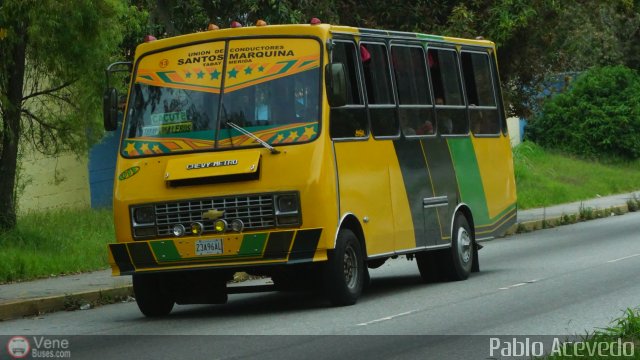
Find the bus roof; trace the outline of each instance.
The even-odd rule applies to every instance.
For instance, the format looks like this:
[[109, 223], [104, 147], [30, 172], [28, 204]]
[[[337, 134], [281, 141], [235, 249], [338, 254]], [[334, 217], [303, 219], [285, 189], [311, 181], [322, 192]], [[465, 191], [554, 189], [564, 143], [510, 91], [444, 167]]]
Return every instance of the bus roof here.
[[427, 34], [353, 27], [340, 25], [322, 24], [313, 25], [309, 24], [287, 24], [281, 25], [254, 26], [234, 28], [228, 28], [198, 32], [145, 42], [139, 45], [136, 52], [136, 57], [145, 53], [189, 43], [195, 43], [219, 39], [226, 39], [240, 37], [265, 36], [313, 36], [323, 39], [332, 34], [347, 34], [355, 36], [366, 36], [407, 40], [418, 40], [441, 43], [455, 44], [494, 48], [495, 44], [489, 40], [459, 38]]

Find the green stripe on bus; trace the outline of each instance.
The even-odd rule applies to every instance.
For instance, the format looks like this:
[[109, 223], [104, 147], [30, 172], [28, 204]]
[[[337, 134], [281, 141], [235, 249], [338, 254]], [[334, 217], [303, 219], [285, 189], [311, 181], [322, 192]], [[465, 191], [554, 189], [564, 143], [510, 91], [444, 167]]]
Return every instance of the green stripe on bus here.
[[241, 246], [239, 251], [238, 256], [253, 256], [262, 254], [264, 248], [266, 243], [267, 235], [266, 233], [256, 234], [244, 235]]
[[150, 244], [153, 251], [158, 261], [172, 261], [181, 260], [181, 256], [180, 256], [176, 247], [173, 241], [151, 241]]
[[490, 223], [487, 204], [479, 167], [471, 139], [467, 138], [450, 138], [448, 142], [458, 183], [461, 199], [461, 201], [469, 205], [473, 215], [476, 226], [484, 225]]
[[442, 36], [433, 35], [423, 34], [417, 34], [417, 38], [419, 39], [430, 40], [444, 41], [444, 37]]

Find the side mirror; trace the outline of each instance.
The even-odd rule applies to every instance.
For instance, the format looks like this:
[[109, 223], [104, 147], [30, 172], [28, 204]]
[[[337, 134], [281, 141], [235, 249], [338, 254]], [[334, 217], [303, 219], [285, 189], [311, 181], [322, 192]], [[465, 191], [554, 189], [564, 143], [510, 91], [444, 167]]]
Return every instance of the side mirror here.
[[117, 126], [118, 118], [118, 96], [116, 88], [108, 88], [105, 92], [103, 96], [103, 117], [104, 127], [106, 131], [112, 131], [116, 130]]
[[343, 63], [332, 63], [325, 66], [325, 77], [328, 100], [331, 107], [337, 107], [344, 106], [347, 102], [347, 92], [346, 71]]

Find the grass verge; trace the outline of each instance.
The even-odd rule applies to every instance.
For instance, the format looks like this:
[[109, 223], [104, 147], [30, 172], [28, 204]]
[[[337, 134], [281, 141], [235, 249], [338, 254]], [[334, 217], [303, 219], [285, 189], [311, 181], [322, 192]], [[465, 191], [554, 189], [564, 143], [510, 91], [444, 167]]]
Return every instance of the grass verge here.
[[107, 267], [107, 255], [106, 244], [114, 240], [113, 218], [111, 210], [81, 210], [63, 209], [47, 212], [26, 214], [20, 217], [17, 227], [10, 231], [0, 234], [0, 283], [24, 280], [103, 269]]
[[531, 142], [525, 142], [514, 148], [514, 161], [518, 198], [518, 209], [536, 208], [589, 199], [596, 197], [635, 191], [640, 187], [640, 161], [628, 162], [617, 162], [605, 163], [580, 159], [554, 151], [546, 150]]
[[[579, 346], [580, 349], [599, 349], [591, 354], [584, 350], [580, 353], [574, 353], [575, 347], [565, 347], [570, 350], [568, 352], [551, 355], [545, 358], [549, 360], [578, 359], [576, 358], [601, 359], [623, 358], [626, 359], [640, 359], [640, 309], [627, 309], [623, 316], [613, 321], [609, 327], [598, 330], [584, 338], [584, 343], [590, 346]], [[625, 354], [619, 349], [621, 342], [626, 350], [626, 354], [631, 356], [612, 356], [612, 354]], [[629, 351], [631, 342], [633, 349]], [[610, 343], [610, 346], [605, 345]]]

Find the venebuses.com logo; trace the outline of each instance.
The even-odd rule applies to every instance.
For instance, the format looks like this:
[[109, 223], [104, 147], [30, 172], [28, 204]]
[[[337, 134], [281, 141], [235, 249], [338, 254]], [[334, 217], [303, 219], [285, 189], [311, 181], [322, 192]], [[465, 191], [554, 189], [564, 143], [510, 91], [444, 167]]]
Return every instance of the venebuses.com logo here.
[[15, 336], [10, 338], [7, 344], [7, 350], [9, 355], [14, 358], [24, 358], [29, 354], [31, 347], [28, 339], [22, 336]]
[[29, 339], [24, 336], [13, 336], [8, 341], [6, 346], [7, 352], [12, 358], [17, 359], [26, 358], [28, 355], [31, 358], [71, 358], [70, 343], [68, 339], [54, 338], [42, 336], [34, 336]]

